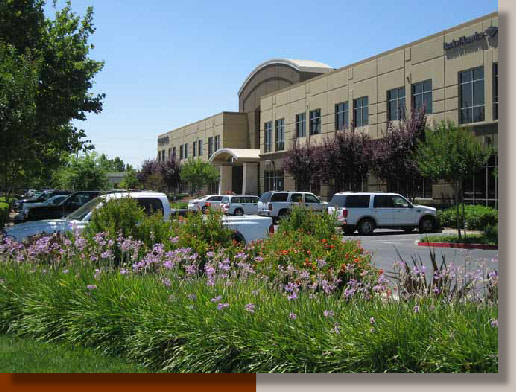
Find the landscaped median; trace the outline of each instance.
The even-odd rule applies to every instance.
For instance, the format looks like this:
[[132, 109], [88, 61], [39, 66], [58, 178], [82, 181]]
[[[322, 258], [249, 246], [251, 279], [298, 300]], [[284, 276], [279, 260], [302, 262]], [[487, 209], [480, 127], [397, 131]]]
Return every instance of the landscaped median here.
[[459, 238], [458, 234], [437, 235], [424, 237], [418, 242], [418, 246], [425, 246], [447, 248], [480, 249], [489, 250], [494, 250], [498, 249], [498, 244], [497, 231], [494, 236], [488, 232], [483, 232], [485, 233], [464, 234]]
[[[0, 243], [0, 333], [81, 346], [143, 366], [151, 371], [188, 372], [498, 372], [498, 306], [496, 265], [484, 265], [475, 276], [451, 264], [435, 268], [433, 280], [426, 281], [424, 267], [397, 263], [392, 274], [376, 269], [366, 251], [355, 241], [344, 241], [335, 232], [331, 216], [318, 216], [294, 210], [289, 220], [280, 221], [278, 232], [265, 241], [243, 247], [230, 241], [214, 217], [204, 220], [192, 215], [178, 224], [142, 223], [151, 233], [141, 239], [108, 232], [78, 234], [67, 238], [45, 237], [28, 244], [19, 244], [4, 238]], [[475, 284], [464, 285], [473, 277]], [[154, 244], [152, 238], [163, 239]]]

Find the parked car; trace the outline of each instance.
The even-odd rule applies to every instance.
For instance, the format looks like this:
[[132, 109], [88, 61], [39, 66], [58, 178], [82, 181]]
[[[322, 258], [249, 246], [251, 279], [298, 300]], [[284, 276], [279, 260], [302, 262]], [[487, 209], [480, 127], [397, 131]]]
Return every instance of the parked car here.
[[209, 207], [216, 208], [220, 208], [221, 201], [224, 196], [222, 195], [207, 195], [197, 199], [190, 200], [188, 203], [188, 210], [190, 211], [205, 212]]
[[19, 222], [23, 221], [28, 218], [29, 211], [33, 208], [43, 207], [48, 206], [57, 206], [61, 204], [65, 200], [68, 198], [68, 195], [57, 195], [50, 198], [45, 201], [38, 203], [24, 203], [21, 208], [21, 211], [14, 218], [14, 222]]
[[31, 197], [25, 198], [20, 199], [14, 202], [13, 205], [14, 209], [19, 211], [25, 203], [39, 203], [44, 202], [50, 198], [56, 195], [68, 195], [72, 193], [70, 191], [52, 190], [47, 190], [38, 192]]
[[81, 191], [79, 192], [75, 192], [69, 196], [59, 205], [50, 205], [31, 208], [27, 215], [27, 220], [32, 221], [46, 219], [58, 219], [64, 217], [73, 212], [102, 193], [99, 191]]
[[351, 234], [356, 230], [363, 235], [371, 234], [377, 228], [385, 228], [402, 229], [409, 232], [418, 227], [420, 232], [429, 232], [434, 231], [439, 227], [435, 208], [413, 204], [404, 197], [396, 193], [370, 192], [339, 192], [334, 195], [329, 204], [328, 213], [336, 213], [338, 222], [342, 226], [344, 233]]
[[249, 215], [256, 215], [258, 212], [258, 205], [259, 197], [250, 195], [229, 195], [223, 197], [221, 203], [221, 209], [225, 214], [238, 216]]
[[[100, 208], [105, 202], [114, 198], [129, 197], [135, 198], [148, 214], [157, 211], [162, 211], [165, 220], [169, 220], [171, 215], [171, 209], [167, 197], [164, 193], [152, 192], [117, 192], [100, 196], [90, 201], [65, 218], [22, 223], [5, 229], [6, 235], [18, 241], [22, 241], [32, 236], [40, 234], [51, 234], [61, 232], [77, 230], [81, 230], [87, 225], [91, 218], [92, 213], [96, 208]], [[236, 239], [246, 243], [261, 239], [265, 239], [273, 228], [272, 223], [272, 219], [267, 217], [251, 216], [233, 217], [223, 216], [222, 219], [223, 224], [233, 230]]]
[[324, 203], [311, 192], [299, 192], [293, 191], [289, 192], [283, 191], [281, 192], [268, 192], [269, 194], [265, 193], [262, 197], [258, 207], [259, 211], [258, 210], [259, 215], [268, 216], [272, 217], [275, 220], [288, 215], [291, 211], [292, 207], [296, 205], [300, 206], [304, 206], [314, 211], [319, 212], [327, 211], [327, 204]]

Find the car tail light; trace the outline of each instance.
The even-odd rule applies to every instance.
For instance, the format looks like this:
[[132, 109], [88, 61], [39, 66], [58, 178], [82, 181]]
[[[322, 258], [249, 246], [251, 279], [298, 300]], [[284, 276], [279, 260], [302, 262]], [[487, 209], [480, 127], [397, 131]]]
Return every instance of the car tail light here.
[[271, 224], [269, 227], [269, 234], [274, 234], [274, 224]]
[[204, 205], [207, 207], [211, 207], [211, 203], [209, 202], [208, 202]]
[[268, 203], [268, 207], [269, 211], [272, 211], [272, 203]]
[[343, 209], [342, 214], [342, 218], [347, 218], [348, 216], [348, 210]]

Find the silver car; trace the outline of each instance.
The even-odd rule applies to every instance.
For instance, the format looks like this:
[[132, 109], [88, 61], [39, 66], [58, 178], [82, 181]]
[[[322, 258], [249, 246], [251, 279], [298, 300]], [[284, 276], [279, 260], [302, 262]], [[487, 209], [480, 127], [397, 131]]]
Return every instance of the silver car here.
[[221, 209], [225, 214], [238, 216], [249, 215], [254, 215], [258, 214], [258, 205], [259, 197], [250, 195], [227, 195], [229, 196], [224, 196], [221, 202]]

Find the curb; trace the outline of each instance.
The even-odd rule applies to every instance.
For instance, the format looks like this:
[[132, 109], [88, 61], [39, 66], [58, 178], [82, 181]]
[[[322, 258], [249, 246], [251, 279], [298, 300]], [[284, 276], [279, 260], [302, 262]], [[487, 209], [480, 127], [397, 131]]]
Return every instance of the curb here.
[[428, 242], [420, 241], [416, 243], [419, 246], [424, 246], [442, 248], [456, 248], [471, 249], [494, 250], [498, 250], [498, 245], [476, 244], [455, 243], [437, 242]]

